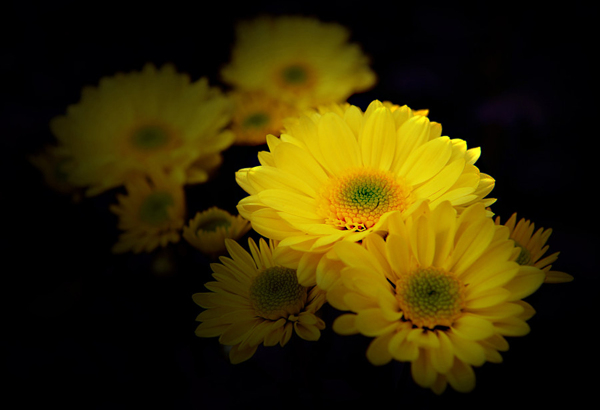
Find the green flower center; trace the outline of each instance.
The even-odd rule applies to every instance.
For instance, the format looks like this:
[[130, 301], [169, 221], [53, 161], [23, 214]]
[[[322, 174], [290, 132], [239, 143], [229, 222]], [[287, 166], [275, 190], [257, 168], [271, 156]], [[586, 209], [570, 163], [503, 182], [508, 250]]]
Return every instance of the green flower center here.
[[333, 180], [323, 196], [326, 200], [324, 205], [328, 223], [350, 230], [361, 231], [369, 228], [376, 224], [384, 213], [395, 210], [405, 210], [409, 204], [410, 189], [391, 174], [380, 170], [359, 169], [337, 179]]
[[304, 306], [307, 296], [307, 288], [300, 285], [297, 279], [296, 271], [292, 269], [277, 266], [266, 269], [259, 274], [253, 281], [250, 288], [250, 301], [257, 315], [270, 320], [277, 320], [282, 317], [287, 318], [291, 315], [295, 315], [299, 313]]
[[174, 199], [171, 194], [164, 192], [154, 192], [146, 197], [140, 208], [140, 219], [145, 222], [154, 225], [158, 225], [168, 220], [169, 219], [168, 208], [174, 205]]
[[305, 68], [301, 66], [297, 65], [292, 65], [283, 69], [282, 73], [282, 77], [285, 83], [295, 85], [304, 84], [308, 79], [308, 74]]
[[269, 123], [270, 119], [268, 115], [264, 113], [259, 112], [250, 115], [243, 120], [242, 126], [245, 128], [261, 128], [265, 126]]
[[435, 267], [421, 268], [398, 280], [396, 284], [396, 296], [405, 318], [410, 321], [416, 326], [432, 329], [436, 326], [451, 326], [455, 319], [459, 316], [464, 305], [464, 286], [454, 275]]
[[169, 139], [169, 135], [163, 128], [156, 126], [147, 126], [139, 129], [133, 134], [132, 138], [132, 142], [135, 147], [144, 150], [152, 150], [160, 147], [166, 145]]
[[514, 241], [516, 246], [520, 248], [520, 253], [516, 260], [516, 262], [520, 265], [528, 265], [530, 264], [532, 259], [531, 254], [528, 249], [527, 249], [521, 245], [516, 241]]
[[231, 225], [231, 221], [229, 219], [217, 217], [215, 217], [208, 220], [203, 223], [198, 227], [198, 231], [215, 231], [220, 227], [227, 228]]

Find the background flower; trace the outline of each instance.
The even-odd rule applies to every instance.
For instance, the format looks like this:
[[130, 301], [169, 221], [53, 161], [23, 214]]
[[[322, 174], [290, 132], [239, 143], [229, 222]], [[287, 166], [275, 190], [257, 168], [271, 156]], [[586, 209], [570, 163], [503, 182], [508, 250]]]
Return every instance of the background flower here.
[[117, 195], [118, 204], [110, 206], [110, 210], [119, 216], [118, 228], [124, 231], [113, 248], [113, 252], [118, 253], [132, 251], [136, 253], [143, 252], [149, 252], [160, 246], [164, 247], [171, 242], [178, 242], [183, 225], [186, 208], [182, 183], [170, 174], [165, 174], [160, 171], [150, 172], [149, 178], [143, 175], [136, 175], [126, 182], [127, 195]]
[[234, 104], [234, 111], [231, 128], [236, 137], [235, 144], [242, 145], [261, 145], [266, 144], [266, 136], [269, 134], [279, 134], [283, 128], [283, 120], [287, 117], [298, 114], [299, 108], [294, 105], [268, 95], [261, 91], [255, 92], [232, 91], [229, 95]]
[[[558, 258], [559, 252], [556, 252], [541, 259], [550, 247], [546, 243], [553, 230], [540, 228], [534, 233], [535, 224], [528, 220], [522, 217], [517, 223], [517, 214], [513, 213], [509, 219], [504, 224], [510, 230], [510, 238], [515, 241], [515, 246], [520, 247], [520, 253], [516, 259], [517, 263], [523, 265], [534, 266], [543, 270], [546, 276], [545, 282], [550, 283], [558, 283], [569, 282], [573, 280], [573, 276], [567, 273], [558, 271], [551, 271], [552, 263]], [[501, 224], [499, 215], [495, 220], [496, 224]]]
[[156, 167], [169, 172], [178, 172], [183, 179], [188, 167], [200, 158], [220, 152], [230, 146], [233, 141], [233, 134], [222, 130], [231, 119], [231, 104], [217, 89], [209, 87], [207, 78], [203, 78], [191, 83], [188, 75], [176, 73], [174, 65], [166, 65], [157, 70], [152, 64], [146, 64], [141, 72], [121, 73], [101, 79], [98, 87], [85, 87], [82, 91], [81, 101], [68, 107], [66, 115], [53, 117], [50, 126], [59, 143], [72, 158], [73, 164], [69, 174], [69, 181], [77, 186], [88, 187], [87, 194], [94, 195], [123, 184], [130, 173], [143, 172], [149, 167]]
[[214, 257], [226, 251], [225, 240], [228, 238], [237, 241], [250, 230], [250, 225], [249, 221], [245, 220], [238, 215], [234, 216], [223, 210], [216, 207], [212, 207], [202, 212], [197, 212], [196, 214], [183, 229], [183, 236], [190, 244], [206, 254]]
[[369, 60], [357, 44], [349, 43], [350, 31], [338, 23], [321, 22], [317, 19], [295, 15], [278, 17], [264, 16], [241, 22], [236, 27], [236, 41], [232, 50], [231, 61], [220, 70], [223, 80], [239, 89], [249, 91], [263, 91], [271, 96], [294, 104], [303, 108], [309, 108], [317, 105], [345, 101], [350, 95], [367, 90], [375, 84], [376, 76], [369, 66]]

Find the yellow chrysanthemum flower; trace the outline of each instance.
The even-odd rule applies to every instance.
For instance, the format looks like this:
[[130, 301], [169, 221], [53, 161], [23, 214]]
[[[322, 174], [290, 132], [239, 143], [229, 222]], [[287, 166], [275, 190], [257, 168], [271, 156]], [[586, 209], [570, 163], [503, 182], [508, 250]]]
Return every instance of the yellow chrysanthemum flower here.
[[283, 128], [283, 120], [287, 117], [298, 114], [298, 109], [290, 104], [259, 92], [244, 92], [236, 91], [229, 94], [235, 106], [231, 128], [236, 137], [235, 142], [236, 145], [255, 145], [266, 144], [266, 136], [269, 134], [279, 134]]
[[[84, 87], [80, 103], [68, 107], [66, 115], [54, 118], [50, 124], [52, 132], [73, 157], [74, 165], [69, 176], [71, 184], [88, 188], [87, 195], [95, 195], [114, 187], [121, 186], [131, 173], [142, 171], [150, 167], [177, 173], [182, 182], [186, 182], [186, 169], [200, 158], [211, 158], [230, 146], [235, 138], [230, 130], [224, 130], [231, 119], [232, 104], [217, 88], [210, 88], [206, 77], [191, 83], [188, 75], [177, 73], [172, 65], [168, 64], [157, 70], [152, 64], [146, 64], [142, 71], [101, 78], [98, 87]], [[205, 171], [204, 175], [194, 175], [194, 182], [204, 182], [208, 177]], [[196, 170], [203, 168], [195, 164]]]
[[269, 135], [267, 140], [270, 151], [258, 153], [261, 166], [239, 170], [236, 174], [237, 183], [251, 195], [238, 202], [239, 214], [251, 221], [253, 229], [264, 236], [281, 241], [277, 250], [289, 268], [293, 268], [299, 263], [312, 269], [303, 269], [299, 282], [306, 286], [316, 284], [315, 269], [321, 257], [339, 241], [359, 242], [372, 231], [385, 231], [385, 219], [391, 211], [400, 211], [407, 216], [424, 200], [429, 200], [433, 207], [447, 200], [460, 211], [472, 203], [481, 202], [488, 207], [495, 199], [483, 199], [494, 187], [494, 179], [480, 172], [474, 164], [480, 154], [480, 148], [467, 150], [465, 141], [441, 136], [441, 125], [431, 122], [425, 115], [416, 115], [406, 106], [392, 110], [378, 101], [373, 101], [364, 114], [358, 107], [346, 104], [322, 114], [316, 112], [288, 122], [284, 133], [279, 138]]
[[[374, 338], [367, 349], [367, 357], [373, 365], [382, 365], [394, 360], [411, 363], [411, 373], [416, 383], [439, 394], [450, 384], [456, 391], [467, 392], [475, 387], [474, 366], [482, 366], [486, 361], [498, 363], [503, 360], [499, 352], [509, 349], [505, 336], [523, 336], [531, 330], [526, 322], [535, 312], [532, 307], [522, 299], [537, 290], [544, 280], [544, 274], [539, 268], [518, 265], [514, 260], [516, 250], [506, 227], [496, 225], [486, 214], [483, 204], [473, 204], [459, 215], [449, 202], [444, 202], [431, 211], [425, 202], [418, 211], [405, 220], [398, 211], [388, 218], [389, 230], [386, 238], [376, 234], [368, 235], [361, 244], [342, 242], [335, 244], [336, 254], [342, 266], [340, 277], [327, 293], [327, 301], [337, 309], [353, 312], [341, 314], [334, 322], [333, 330], [342, 335], [359, 334]], [[337, 278], [337, 273], [323, 273]]]
[[[546, 274], [545, 283], [560, 283], [569, 282], [574, 279], [572, 275], [564, 272], [550, 270], [554, 261], [556, 261], [560, 252], [556, 252], [550, 255], [540, 259], [547, 251], [549, 247], [546, 243], [552, 233], [552, 229], [546, 229], [540, 228], [533, 234], [535, 226], [531, 221], [521, 218], [517, 224], [517, 215], [515, 212], [507, 221], [504, 225], [509, 228], [511, 238], [519, 248], [520, 252], [516, 260], [520, 265], [527, 265], [534, 266], [542, 270]], [[500, 217], [496, 217], [495, 223], [500, 225]]]
[[208, 255], [218, 255], [226, 250], [225, 243], [225, 239], [229, 238], [237, 241], [239, 239], [251, 229], [250, 223], [239, 215], [235, 216], [224, 210], [217, 207], [212, 207], [204, 211], [196, 213], [195, 217], [189, 221], [189, 224], [183, 228], [183, 236], [186, 241], [199, 250]]
[[206, 309], [198, 315], [197, 320], [201, 322], [197, 328], [196, 335], [200, 337], [218, 337], [221, 344], [232, 346], [229, 356], [232, 363], [239, 363], [251, 358], [261, 343], [265, 346], [286, 345], [294, 332], [303, 339], [312, 341], [320, 339], [320, 330], [325, 328], [325, 323], [315, 314], [325, 302], [324, 293], [315, 287], [309, 288], [299, 285], [295, 271], [281, 266], [273, 256], [274, 241], [259, 240], [259, 247], [250, 237], [249, 242], [250, 254], [234, 241], [226, 238], [226, 245], [231, 258], [222, 256], [219, 263], [211, 264], [215, 281], [204, 284], [211, 292], [193, 294], [193, 299], [198, 305]]
[[113, 249], [113, 253], [122, 253], [131, 251], [135, 253], [150, 252], [159, 246], [164, 247], [170, 242], [175, 243], [180, 240], [180, 233], [184, 225], [185, 209], [185, 200], [183, 187], [179, 180], [171, 174], [150, 170], [149, 177], [140, 175], [133, 177], [125, 182], [127, 195], [117, 194], [118, 204], [110, 206], [110, 210], [119, 216], [118, 227], [123, 231]]
[[231, 61], [221, 71], [223, 80], [240, 90], [251, 91], [263, 91], [275, 98], [293, 102], [294, 105], [307, 108], [334, 102], [343, 102], [354, 93], [364, 91], [372, 87], [376, 81], [376, 76], [369, 66], [369, 60], [363, 53], [358, 45], [349, 43], [350, 31], [337, 23], [325, 23], [313, 18], [294, 16], [282, 16], [280, 17], [261, 17], [251, 21], [243, 21], [236, 28], [236, 42], [232, 51]]

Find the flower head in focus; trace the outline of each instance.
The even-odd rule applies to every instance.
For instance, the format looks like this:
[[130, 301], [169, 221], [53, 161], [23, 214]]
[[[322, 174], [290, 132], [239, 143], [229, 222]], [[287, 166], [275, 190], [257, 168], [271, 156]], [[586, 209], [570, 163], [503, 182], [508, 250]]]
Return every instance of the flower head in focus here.
[[131, 178], [125, 182], [127, 195], [117, 194], [118, 204], [110, 205], [110, 210], [119, 217], [118, 227], [123, 231], [113, 249], [113, 253], [122, 253], [130, 251], [135, 253], [150, 252], [160, 246], [165, 247], [169, 243], [177, 243], [180, 239], [180, 232], [184, 225], [185, 209], [185, 200], [183, 187], [178, 179], [161, 171], [151, 171], [148, 176], [141, 174]]
[[533, 308], [522, 299], [536, 291], [544, 279], [544, 272], [532, 266], [519, 265], [514, 261], [515, 249], [506, 227], [496, 225], [486, 214], [483, 204], [473, 204], [459, 215], [449, 202], [444, 202], [431, 211], [425, 202], [411, 217], [404, 219], [397, 211], [388, 220], [390, 229], [386, 238], [376, 234], [367, 235], [362, 244], [343, 242], [336, 244], [336, 255], [342, 265], [340, 277], [327, 292], [327, 301], [338, 309], [351, 312], [340, 315], [333, 324], [334, 331], [343, 335], [360, 334], [374, 338], [367, 349], [367, 357], [374, 365], [382, 365], [394, 360], [411, 363], [411, 373], [416, 383], [439, 394], [450, 384], [456, 391], [467, 392], [475, 387], [474, 366], [481, 366], [487, 361], [497, 363], [503, 361], [499, 352], [509, 349], [505, 336], [523, 336], [529, 332], [527, 321], [534, 313]]
[[218, 255], [226, 250], [225, 243], [225, 239], [229, 238], [237, 241], [239, 239], [250, 230], [250, 223], [239, 215], [234, 216], [222, 209], [216, 207], [212, 207], [204, 211], [196, 213], [195, 217], [189, 221], [189, 224], [183, 228], [183, 236], [186, 241], [202, 252], [208, 255]]
[[352, 94], [367, 90], [375, 84], [376, 76], [369, 66], [369, 60], [363, 53], [357, 44], [349, 43], [350, 31], [336, 23], [325, 23], [313, 18], [294, 16], [268, 17], [264, 16], [250, 21], [243, 21], [236, 28], [236, 39], [230, 62], [222, 68], [221, 74], [224, 81], [238, 89], [246, 91], [263, 91], [275, 98], [290, 102], [297, 106], [306, 108], [334, 102], [343, 102]]
[[[565, 272], [555, 271], [551, 270], [553, 262], [557, 260], [559, 253], [558, 251], [541, 259], [547, 251], [549, 247], [546, 243], [552, 233], [552, 229], [546, 229], [540, 228], [534, 233], [535, 225], [531, 221], [521, 218], [517, 223], [517, 214], [515, 213], [503, 224], [509, 229], [510, 237], [521, 251], [515, 261], [521, 265], [534, 266], [542, 270], [546, 276], [545, 283], [561, 283], [573, 281], [573, 276]], [[500, 225], [500, 217], [496, 217], [495, 223]]]
[[211, 263], [214, 281], [204, 284], [211, 292], [193, 294], [193, 300], [205, 310], [198, 315], [197, 320], [201, 322], [197, 327], [196, 335], [200, 337], [219, 337], [219, 342], [224, 345], [232, 346], [229, 356], [232, 363], [239, 363], [247, 360], [253, 356], [259, 345], [270, 346], [278, 345], [285, 346], [294, 332], [303, 339], [312, 341], [320, 339], [320, 330], [325, 328], [325, 323], [315, 314], [325, 302], [324, 294], [316, 287], [309, 288], [299, 285], [295, 271], [281, 266], [273, 256], [273, 249], [276, 244], [271, 240], [268, 245], [262, 237], [257, 245], [251, 237], [248, 241], [250, 254], [232, 239], [225, 240], [230, 257], [220, 257], [221, 263]]
[[285, 129], [280, 138], [267, 136], [269, 151], [259, 153], [260, 166], [242, 169], [236, 173], [236, 181], [249, 195], [238, 203], [239, 214], [251, 221], [254, 230], [266, 237], [280, 241], [277, 251], [288, 267], [293, 268], [299, 264], [311, 268], [302, 270], [299, 282], [306, 286], [316, 284], [316, 268], [322, 256], [338, 241], [359, 242], [372, 231], [386, 231], [386, 218], [394, 210], [408, 216], [424, 199], [430, 201], [432, 208], [447, 200], [459, 211], [474, 203], [481, 202], [488, 207], [495, 199], [484, 198], [494, 187], [494, 179], [480, 172], [474, 164], [480, 154], [480, 149], [467, 149], [465, 141], [441, 136], [441, 126], [407, 107], [390, 107], [374, 100], [364, 113], [358, 107], [347, 104], [287, 120]]
[[[188, 75], [177, 73], [172, 65], [168, 64], [159, 69], [148, 63], [141, 71], [101, 78], [98, 87], [85, 87], [82, 91], [81, 102], [68, 107], [66, 115], [55, 117], [50, 124], [51, 130], [59, 142], [72, 155], [73, 163], [68, 182], [87, 189], [86, 194], [91, 196], [124, 184], [129, 175], [142, 172], [151, 167], [178, 174], [182, 183], [186, 182], [186, 168], [201, 158], [211, 158], [232, 144], [234, 138], [230, 131], [224, 130], [231, 119], [232, 104], [218, 89], [209, 87], [206, 77], [191, 83]], [[209, 176], [196, 176], [195, 182], [201, 182]], [[196, 168], [202, 168], [201, 164], [196, 164]]]

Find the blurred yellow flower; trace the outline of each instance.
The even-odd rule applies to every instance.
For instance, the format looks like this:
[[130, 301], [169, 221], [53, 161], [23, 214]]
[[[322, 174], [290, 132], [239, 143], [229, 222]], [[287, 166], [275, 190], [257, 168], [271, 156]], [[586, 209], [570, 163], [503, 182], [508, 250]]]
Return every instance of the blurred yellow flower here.
[[118, 227], [123, 231], [113, 249], [113, 253], [122, 253], [130, 251], [135, 253], [150, 252], [159, 246], [164, 247], [169, 243], [177, 243], [180, 239], [180, 233], [184, 225], [185, 205], [184, 190], [178, 179], [161, 171], [150, 171], [149, 176], [143, 175], [138, 175], [129, 179], [125, 183], [127, 195], [117, 194], [118, 204], [110, 205], [110, 210], [119, 217]]
[[28, 158], [31, 164], [38, 168], [42, 174], [44, 181], [49, 187], [57, 192], [71, 195], [74, 202], [78, 202], [81, 198], [81, 189], [75, 186], [69, 182], [69, 175], [73, 166], [73, 162], [69, 153], [62, 146], [55, 146], [47, 145], [42, 152], [32, 155]]
[[232, 239], [236, 241], [249, 231], [251, 227], [249, 222], [238, 215], [234, 216], [224, 210], [217, 207], [212, 207], [202, 212], [197, 212], [194, 218], [190, 220], [188, 225], [183, 228], [183, 236], [186, 241], [205, 254], [215, 256], [226, 251], [225, 242], [227, 238]]
[[255, 145], [266, 144], [266, 136], [269, 134], [279, 135], [283, 127], [283, 121], [285, 118], [298, 113], [298, 109], [286, 102], [279, 100], [260, 92], [246, 92], [236, 91], [229, 94], [235, 106], [231, 128], [236, 137], [235, 142], [236, 145]]
[[193, 300], [200, 306], [206, 309], [198, 315], [197, 320], [201, 322], [197, 327], [196, 335], [200, 337], [219, 337], [219, 342], [224, 345], [232, 346], [229, 355], [231, 363], [240, 363], [252, 357], [259, 345], [270, 346], [276, 345], [285, 346], [294, 332], [303, 339], [312, 341], [320, 339], [320, 330], [324, 329], [325, 323], [316, 314], [325, 301], [324, 294], [315, 287], [309, 288], [299, 285], [295, 271], [281, 266], [273, 256], [273, 250], [276, 245], [272, 240], [267, 244], [263, 238], [259, 239], [259, 247], [251, 237], [248, 241], [250, 249], [250, 254], [232, 239], [225, 239], [230, 258], [222, 256], [219, 263], [211, 263], [214, 281], [204, 284], [211, 292], [193, 294]]
[[359, 334], [374, 338], [367, 349], [367, 357], [373, 365], [383, 365], [394, 359], [411, 363], [411, 373], [416, 383], [441, 395], [449, 383], [456, 391], [467, 392], [476, 387], [473, 366], [481, 366], [487, 361], [497, 363], [503, 361], [499, 352], [509, 349], [505, 336], [523, 336], [531, 330], [526, 322], [535, 312], [532, 307], [522, 299], [536, 291], [544, 280], [544, 274], [539, 268], [518, 265], [514, 260], [515, 246], [508, 236], [508, 228], [494, 224], [481, 203], [472, 205], [459, 215], [447, 200], [431, 211], [426, 202], [407, 220], [397, 211], [388, 218], [389, 232], [385, 239], [377, 234], [368, 235], [361, 244], [340, 242], [335, 245], [337, 257], [343, 265], [340, 276], [327, 293], [327, 301], [338, 309], [351, 312], [340, 315], [333, 324], [333, 330], [342, 335]]
[[334, 102], [344, 102], [350, 95], [370, 89], [376, 83], [376, 76], [369, 66], [369, 60], [357, 44], [349, 43], [350, 31], [337, 23], [325, 23], [313, 18], [296, 16], [287, 16], [273, 17], [262, 16], [253, 20], [241, 22], [236, 28], [236, 38], [230, 62], [220, 70], [223, 80], [238, 89], [249, 91], [263, 91], [275, 98], [291, 102], [297, 106], [306, 108]]
[[346, 104], [322, 114], [315, 112], [286, 122], [286, 127], [280, 138], [268, 136], [267, 141], [270, 152], [259, 152], [260, 166], [242, 169], [236, 173], [236, 181], [249, 195], [238, 203], [239, 214], [251, 221], [253, 229], [263, 236], [281, 241], [276, 252], [285, 253], [286, 266], [293, 269], [298, 262], [313, 269], [302, 269], [301, 284], [308, 286], [316, 283], [315, 269], [321, 257], [339, 241], [359, 242], [372, 231], [386, 231], [385, 219], [390, 212], [398, 210], [407, 216], [424, 200], [430, 200], [433, 207], [447, 200], [460, 211], [472, 203], [481, 202], [487, 206], [496, 200], [484, 197], [493, 189], [494, 179], [480, 172], [474, 164], [480, 155], [480, 149], [467, 149], [465, 141], [441, 136], [441, 127], [422, 115], [416, 115], [406, 106], [392, 110], [378, 101], [373, 101], [364, 114], [358, 107]]
[[[521, 265], [525, 265], [534, 266], [542, 270], [546, 274], [545, 283], [561, 283], [573, 281], [573, 276], [565, 272], [555, 271], [551, 270], [553, 262], [557, 260], [559, 252], [554, 253], [541, 259], [547, 251], [549, 247], [546, 243], [552, 233], [552, 229], [546, 229], [540, 228], [534, 233], [535, 224], [521, 217], [517, 224], [517, 213], [515, 213], [503, 224], [510, 229], [510, 237], [521, 251], [515, 261]], [[501, 223], [499, 215], [495, 220], [496, 225]]]
[[[51, 129], [61, 145], [72, 155], [74, 163], [68, 180], [75, 185], [88, 188], [86, 194], [91, 196], [121, 185], [132, 173], [141, 172], [150, 167], [176, 173], [183, 183], [187, 181], [186, 168], [199, 159], [217, 154], [232, 145], [234, 137], [231, 132], [224, 129], [231, 119], [232, 104], [218, 89], [209, 87], [206, 77], [191, 83], [188, 75], [177, 73], [172, 65], [168, 64], [159, 69], [148, 63], [141, 71], [101, 78], [98, 87], [84, 87], [80, 103], [68, 107], [66, 115], [56, 117], [50, 122]], [[194, 175], [194, 182], [202, 182], [209, 177], [205, 175]], [[197, 169], [202, 169], [201, 164], [195, 164]]]

